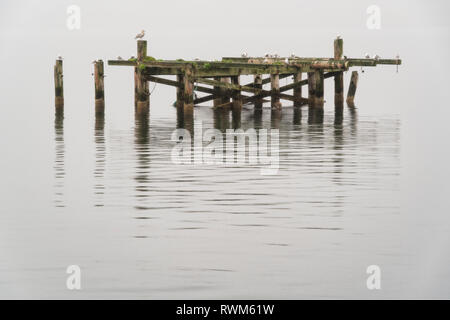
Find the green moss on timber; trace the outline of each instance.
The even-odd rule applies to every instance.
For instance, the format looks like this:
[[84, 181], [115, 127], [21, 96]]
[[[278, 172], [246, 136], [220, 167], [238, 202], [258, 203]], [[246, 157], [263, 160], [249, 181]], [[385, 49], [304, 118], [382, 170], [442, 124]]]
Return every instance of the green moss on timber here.
[[153, 57], [151, 56], [147, 56], [143, 59], [145, 63], [146, 62], [153, 62], [157, 60]]
[[181, 62], [185, 61], [184, 60], [180, 58], [178, 59], [176, 59], [176, 61]]
[[205, 63], [203, 66], [203, 68], [207, 70], [211, 69], [211, 67], [212, 67], [210, 63]]
[[146, 66], [145, 68], [145, 64], [139, 64], [138, 69], [142, 71], [145, 70]]
[[227, 63], [232, 63], [235, 62], [231, 59], [222, 59], [222, 62]]
[[283, 63], [279, 61], [277, 61], [272, 64], [276, 65], [283, 65]]
[[132, 58], [128, 59], [128, 61], [131, 61], [134, 62], [138, 60], [135, 58]]

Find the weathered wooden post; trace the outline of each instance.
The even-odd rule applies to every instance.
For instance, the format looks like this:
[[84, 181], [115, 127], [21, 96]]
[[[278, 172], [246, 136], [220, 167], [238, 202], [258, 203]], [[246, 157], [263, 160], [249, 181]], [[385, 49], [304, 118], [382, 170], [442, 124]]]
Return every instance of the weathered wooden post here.
[[[344, 97], [344, 81], [343, 72], [341, 71], [342, 72], [337, 72], [335, 76], [334, 75], [335, 95], [335, 106], [341, 106], [343, 105]], [[342, 59], [343, 51], [343, 39], [338, 38], [334, 40], [334, 59], [336, 60], [340, 60]]]
[[315, 73], [314, 77], [315, 83], [315, 100], [314, 105], [317, 107], [323, 107], [324, 103], [324, 74], [323, 70], [316, 70]]
[[[233, 101], [232, 110], [232, 124], [234, 129], [242, 127], [241, 126], [241, 114], [242, 108], [241, 91], [235, 90], [233, 90], [232, 95], [232, 103]], [[231, 83], [235, 85], [240, 85], [240, 77], [238, 76], [232, 76], [231, 79]]]
[[[233, 110], [240, 111], [242, 108], [242, 102], [241, 95], [241, 91], [235, 90], [233, 90], [232, 96], [233, 106]], [[240, 77], [238, 76], [232, 76], [231, 79], [231, 83], [235, 85], [240, 85]]]
[[181, 74], [177, 74], [176, 76], [176, 80], [180, 86], [176, 88], [176, 107], [179, 108], [183, 105], [183, 101], [184, 101], [183, 97], [184, 91], [184, 82], [183, 75]]
[[347, 96], [347, 103], [350, 105], [354, 105], [354, 97], [356, 92], [358, 81], [358, 73], [357, 71], [353, 71], [351, 77], [351, 79]]
[[56, 108], [60, 108], [64, 106], [64, 102], [63, 81], [63, 63], [62, 59], [57, 59], [55, 63], [54, 69], [54, 73], [55, 95], [55, 106]]
[[334, 58], [335, 60], [339, 60], [342, 59], [343, 53], [343, 39], [342, 39], [338, 37], [334, 41]]
[[147, 40], [137, 40], [137, 69], [135, 73], [135, 90], [136, 96], [135, 100], [137, 101], [137, 108], [140, 109], [149, 107], [149, 96], [148, 83], [146, 79], [144, 74], [145, 70], [144, 60], [147, 55]]
[[271, 85], [271, 89], [272, 93], [271, 98], [271, 104], [272, 108], [280, 109], [282, 105], [281, 106], [279, 94], [280, 93], [279, 78], [279, 74], [272, 74], [270, 75]]
[[[216, 86], [213, 87], [214, 91], [214, 97], [213, 104], [214, 106], [218, 106], [218, 105], [222, 104], [222, 97], [220, 96], [222, 91], [220, 87]], [[213, 80], [217, 81], [221, 81], [221, 78], [219, 77], [214, 77]]]
[[[301, 102], [300, 101], [302, 97], [302, 86], [297, 86], [293, 89], [294, 103], [294, 107], [299, 107], [301, 106]], [[302, 80], [302, 72], [300, 69], [298, 72], [293, 75], [293, 79], [294, 83]]]
[[[222, 105], [224, 103], [229, 103], [230, 101], [230, 99], [228, 95], [227, 94], [227, 90], [223, 88], [220, 88], [221, 96], [222, 96], [221, 101]], [[230, 77], [222, 77], [220, 80], [221, 82], [226, 83], [231, 83], [231, 81]]]
[[315, 100], [315, 72], [309, 72], [307, 73], [308, 77], [308, 97], [309, 105], [311, 106], [314, 104]]
[[98, 113], [104, 113], [104, 109], [105, 105], [104, 100], [104, 64], [102, 60], [96, 60], [94, 64], [94, 70], [95, 92], [95, 112]]
[[185, 115], [188, 114], [193, 114], [193, 81], [192, 76], [193, 78], [193, 73], [192, 66], [187, 65], [185, 71], [183, 78], [183, 95], [184, 111]]
[[[262, 80], [262, 76], [261, 74], [257, 74], [255, 75], [254, 76], [254, 87], [257, 89], [262, 89], [263, 87]], [[256, 109], [261, 109], [263, 104], [263, 98], [259, 98], [255, 101], [254, 105]]]

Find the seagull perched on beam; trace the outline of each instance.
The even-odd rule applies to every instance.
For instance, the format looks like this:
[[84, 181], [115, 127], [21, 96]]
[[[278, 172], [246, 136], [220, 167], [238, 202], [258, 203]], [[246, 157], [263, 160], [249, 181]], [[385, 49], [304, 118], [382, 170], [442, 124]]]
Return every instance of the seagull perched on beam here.
[[143, 29], [140, 33], [135, 36], [135, 39], [141, 39], [145, 36], [145, 32]]
[[370, 55], [367, 53], [366, 52], [365, 57], [366, 59], [370, 59]]
[[123, 59], [120, 55], [119, 57], [118, 55], [117, 60], [123, 60]]
[[375, 60], [379, 60], [380, 56], [376, 54], [376, 55], [373, 56], [374, 61]]
[[59, 53], [57, 56], [57, 60], [63, 60], [63, 58]]
[[241, 57], [246, 58], [248, 57], [248, 54], [245, 52], [244, 51], [241, 55]]
[[294, 58], [296, 57], [295, 54], [296, 53], [291, 53], [291, 56], [289, 57]]
[[339, 36], [338, 34], [336, 39], [340, 40], [341, 38], [340, 34]]
[[396, 59], [400, 59], [400, 55], [398, 53], [396, 56]]

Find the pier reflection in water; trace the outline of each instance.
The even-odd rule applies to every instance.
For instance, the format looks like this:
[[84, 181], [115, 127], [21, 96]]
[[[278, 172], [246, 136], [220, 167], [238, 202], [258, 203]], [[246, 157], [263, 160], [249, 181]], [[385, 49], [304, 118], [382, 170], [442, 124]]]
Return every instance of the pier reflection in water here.
[[[246, 296], [246, 286], [252, 286], [259, 297], [282, 297], [289, 291], [289, 297], [303, 297], [306, 284], [315, 293], [325, 288], [323, 277], [345, 286], [345, 277], [335, 277], [335, 272], [349, 272], [351, 263], [335, 257], [338, 251], [345, 255], [360, 250], [360, 245], [369, 246], [378, 254], [388, 254], [388, 242], [397, 241], [397, 235], [383, 232], [378, 228], [389, 228], [388, 220], [399, 212], [398, 194], [399, 160], [399, 121], [394, 117], [357, 117], [357, 109], [346, 107], [322, 111], [306, 107], [301, 108], [285, 107], [281, 110], [259, 109], [244, 105], [239, 120], [233, 119], [232, 108], [215, 110], [207, 107], [196, 107], [193, 113], [175, 112], [172, 118], [152, 118], [150, 113], [136, 110], [134, 125], [129, 129], [116, 129], [112, 126], [105, 131], [104, 117], [96, 117], [94, 132], [95, 149], [94, 198], [90, 215], [108, 211], [107, 230], [93, 222], [90, 227], [98, 231], [83, 234], [92, 244], [101, 239], [114, 244], [114, 250], [92, 260], [83, 260], [86, 266], [96, 265], [99, 270], [120, 270], [128, 275], [126, 279], [118, 279], [115, 286], [127, 288], [125, 296], [138, 297], [143, 293], [148, 297], [207, 297]], [[279, 129], [279, 169], [276, 175], [262, 177], [259, 164], [210, 165], [205, 163], [180, 165], [173, 162], [171, 156], [175, 143], [170, 139], [175, 128], [186, 128], [191, 134], [201, 121], [203, 131], [213, 128], [223, 132], [233, 128]], [[55, 180], [63, 174], [64, 150], [60, 118], [55, 122], [56, 144]], [[98, 296], [109, 295], [108, 283], [98, 281]], [[359, 254], [352, 263], [366, 263], [367, 254]], [[109, 264], [120, 256], [125, 257], [116, 268]], [[333, 273], [323, 267], [334, 263]], [[64, 193], [60, 193], [60, 202], [64, 204]], [[366, 227], [377, 224], [376, 231]], [[379, 264], [385, 259], [378, 257]], [[74, 210], [66, 207], [59, 210]]]

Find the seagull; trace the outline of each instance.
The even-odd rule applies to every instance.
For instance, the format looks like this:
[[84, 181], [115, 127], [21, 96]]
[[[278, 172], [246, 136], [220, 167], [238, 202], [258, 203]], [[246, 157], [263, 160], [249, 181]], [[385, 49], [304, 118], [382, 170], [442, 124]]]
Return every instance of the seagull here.
[[396, 56], [396, 59], [400, 59], [400, 55], [398, 53]]
[[119, 57], [118, 55], [117, 60], [123, 60], [123, 59], [120, 55]]
[[291, 58], [295, 58], [295, 56], [296, 58], [295, 53], [291, 53]]
[[92, 64], [96, 64], [97, 60], [94, 60], [93, 59]]
[[348, 57], [344, 55], [344, 59], [346, 60], [347, 58]]
[[340, 35], [337, 35], [337, 38], [338, 40], [342, 38], [341, 37]]
[[369, 59], [370, 57], [370, 56], [367, 52], [365, 55], [365, 58]]
[[268, 63], [268, 61], [267, 56], [263, 61], [263, 63]]
[[142, 39], [144, 37], [145, 33], [145, 32], [143, 29], [140, 33], [135, 36], [135, 39]]
[[245, 58], [248, 57], [248, 54], [245, 52], [241, 54], [241, 57]]
[[193, 59], [196, 61], [200, 61], [200, 59], [198, 58]]
[[289, 64], [289, 59], [287, 58], [285, 58], [285, 62], [284, 60], [285, 64]]
[[275, 58], [279, 58], [279, 56], [276, 52], [274, 55]]
[[131, 56], [130, 59], [135, 59], [135, 56]]
[[373, 56], [373, 59], [377, 60], [381, 57], [380, 56], [376, 54], [376, 55]]
[[265, 53], [264, 57], [265, 56], [267, 58], [271, 55], [269, 53]]
[[63, 60], [62, 56], [59, 54], [57, 56], [58, 61], [59, 60]]

